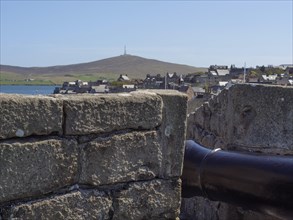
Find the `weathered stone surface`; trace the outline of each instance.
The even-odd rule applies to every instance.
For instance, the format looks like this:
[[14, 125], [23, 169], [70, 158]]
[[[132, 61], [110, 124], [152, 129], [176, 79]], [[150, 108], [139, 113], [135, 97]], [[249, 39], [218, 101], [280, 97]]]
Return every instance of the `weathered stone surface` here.
[[164, 105], [163, 110], [163, 122], [160, 128], [159, 133], [162, 147], [163, 157], [163, 162], [161, 168], [160, 176], [165, 177], [177, 177], [181, 176], [182, 172], [184, 155], [185, 144], [186, 128], [187, 106], [187, 96], [183, 93], [177, 91], [171, 90], [154, 90], [158, 95], [162, 97]]
[[0, 139], [10, 138], [15, 137], [23, 137], [28, 136], [33, 134], [38, 135], [46, 135], [50, 134], [54, 132], [62, 134], [62, 119], [63, 115], [62, 110], [62, 101], [54, 98], [43, 96], [28, 96], [20, 95], [0, 94]]
[[[206, 147], [240, 151], [253, 152], [258, 152], [266, 154], [286, 154], [293, 155], [293, 87], [288, 87], [261, 85], [234, 85], [228, 90], [224, 90], [217, 96], [210, 100], [208, 104], [205, 104], [189, 116], [187, 139], [193, 139]], [[243, 211], [241, 208], [220, 202], [214, 202], [198, 197], [187, 199], [183, 199], [182, 208], [182, 220], [193, 219], [221, 220], [230, 219], [243, 219], [248, 220], [267, 219], [274, 220], [277, 218], [250, 211]]]
[[277, 148], [287, 150], [293, 150], [293, 88], [270, 86], [254, 86], [241, 85], [243, 86], [232, 87], [229, 91], [228, 105], [233, 105], [234, 114], [233, 115], [232, 121], [228, 122], [228, 132], [226, 136], [230, 143], [234, 143], [237, 145], [265, 148]]
[[162, 163], [162, 155], [161, 148], [159, 144], [158, 136], [156, 131], [149, 131], [147, 132], [135, 132], [117, 135], [107, 138], [99, 138], [93, 141], [83, 145], [81, 160], [81, 173], [80, 180], [81, 184], [99, 185], [111, 184], [121, 182], [151, 179], [159, 175], [160, 168]]
[[[208, 105], [205, 105], [200, 108], [192, 115], [188, 125], [188, 138], [194, 138], [201, 135], [201, 140], [196, 141], [208, 140], [202, 134], [216, 137], [218, 141], [223, 142], [227, 149], [247, 151], [260, 151], [270, 153], [290, 154], [293, 149], [293, 88], [288, 87], [256, 85], [235, 85], [228, 90], [222, 91], [219, 95], [209, 101]], [[192, 129], [200, 131], [202, 129], [206, 131], [201, 134], [196, 134], [191, 132]], [[194, 129], [194, 125], [200, 128]]]
[[131, 183], [128, 188], [116, 194], [115, 195], [116, 199], [114, 201], [114, 213], [113, 220], [125, 220], [150, 219], [154, 220], [165, 219], [176, 219], [179, 215], [180, 202], [181, 190], [181, 180], [151, 180], [153, 181]]
[[62, 139], [52, 139], [42, 140], [27, 139], [19, 142], [14, 140], [0, 142], [0, 203], [12, 200], [35, 196], [44, 194], [73, 183], [75, 177], [77, 172], [77, 146], [75, 141]]
[[266, 215], [252, 211], [247, 210], [243, 210], [243, 209], [233, 205], [221, 202], [212, 201], [202, 197], [196, 197], [192, 198], [183, 198], [181, 208], [180, 220], [202, 220], [200, 219], [209, 220], [239, 220], [237, 219], [246, 220], [280, 220], [279, 218], [271, 216]]
[[[40, 97], [29, 97], [24, 100], [25, 105], [19, 106], [26, 115], [22, 117], [26, 120], [41, 124], [33, 115], [29, 115], [30, 107], [34, 113], [43, 106], [47, 110], [42, 110], [47, 120], [58, 125], [58, 129], [45, 133], [36, 125], [37, 132], [27, 125], [31, 131], [26, 133], [22, 128], [14, 131], [14, 136], [9, 136], [1, 131], [2, 138], [10, 140], [0, 140], [0, 219], [152, 219], [176, 219], [179, 214], [181, 184], [179, 177], [182, 171], [186, 117], [186, 111], [187, 95], [174, 91], [166, 91], [148, 92], [144, 91], [127, 94], [103, 95], [97, 95], [55, 96], [44, 98], [49, 104], [44, 104]], [[9, 110], [23, 100], [16, 95], [18, 102], [4, 99], [0, 101], [5, 104], [0, 113], [8, 114]], [[57, 119], [45, 111], [56, 111], [47, 105], [55, 103], [60, 112]], [[0, 122], [6, 123], [14, 115], [10, 115]], [[37, 136], [25, 137], [31, 135], [46, 135], [46, 137]], [[26, 138], [14, 138], [15, 135]], [[53, 135], [59, 133], [59, 137]]]
[[153, 129], [162, 123], [162, 99], [158, 96], [154, 94], [127, 94], [123, 94], [91, 96], [76, 96], [64, 97], [64, 107], [66, 116], [65, 123], [65, 133], [68, 135], [77, 135], [97, 133], [107, 132], [126, 129]]
[[105, 220], [110, 219], [109, 213], [111, 209], [112, 204], [112, 200], [107, 196], [104, 193], [93, 190], [86, 191], [79, 191], [39, 201], [17, 205], [5, 211], [6, 217], [10, 219], [35, 220], [45, 220], [49, 219], [60, 220], [68, 219], [72, 220], [89, 219], [94, 219]]

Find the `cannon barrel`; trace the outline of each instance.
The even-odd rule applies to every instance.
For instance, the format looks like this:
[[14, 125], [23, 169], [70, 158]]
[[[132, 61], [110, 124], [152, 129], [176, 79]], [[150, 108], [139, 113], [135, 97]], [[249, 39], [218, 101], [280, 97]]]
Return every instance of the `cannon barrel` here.
[[182, 197], [187, 198], [198, 196], [202, 196], [214, 201], [221, 201], [233, 204], [248, 209], [253, 210], [283, 219], [289, 219], [293, 218], [293, 157], [287, 156], [267, 156], [259, 154], [248, 154], [225, 151], [218, 149], [212, 150], [205, 148], [189, 139], [186, 143], [184, 163], [182, 179]]

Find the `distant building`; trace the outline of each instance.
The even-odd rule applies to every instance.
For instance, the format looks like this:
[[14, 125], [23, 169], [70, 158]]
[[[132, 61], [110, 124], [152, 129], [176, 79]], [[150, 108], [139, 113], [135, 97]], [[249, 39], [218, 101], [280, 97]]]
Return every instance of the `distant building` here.
[[200, 87], [192, 87], [193, 92], [195, 97], [200, 98], [202, 98], [203, 97], [205, 93], [205, 89], [204, 89]]
[[[239, 68], [234, 65], [231, 65], [229, 72], [229, 76], [230, 74], [231, 78], [235, 78], [234, 79], [239, 77], [239, 76], [244, 74], [244, 67]], [[251, 68], [246, 68], [246, 73], [248, 76], [251, 70]]]
[[221, 81], [216, 85], [214, 85], [210, 87], [211, 93], [212, 94], [217, 95], [224, 89], [231, 86], [232, 84], [232, 83], [230, 80], [229, 82], [225, 81]]
[[293, 75], [293, 67], [288, 67], [285, 69], [287, 74], [289, 75]]
[[228, 83], [228, 81], [220, 81], [219, 84], [221, 87], [225, 87]]
[[147, 74], [145, 79], [144, 79], [142, 88], [149, 89], [164, 89], [165, 87], [165, 77], [163, 77], [159, 74], [155, 75]]
[[128, 74], [125, 75], [121, 74], [117, 80], [117, 81], [124, 82], [126, 81], [130, 81], [130, 78], [126, 75]]
[[293, 64], [281, 64], [280, 66], [279, 64], [279, 68], [284, 69], [282, 70], [286, 70], [288, 68], [293, 68]]
[[88, 85], [91, 86], [107, 85], [109, 84], [107, 80], [103, 79], [104, 80], [98, 80], [94, 82], [88, 82]]
[[179, 84], [183, 82], [184, 81], [182, 75], [178, 76], [176, 72], [172, 73], [168, 73], [166, 74], [167, 80], [167, 84], [172, 83]]
[[201, 82], [199, 80], [199, 78], [201, 74], [189, 74], [184, 77], [184, 82], [187, 83], [193, 84]]
[[231, 79], [231, 75], [230, 77], [229, 72], [228, 66], [220, 65], [211, 65], [208, 70], [209, 84], [214, 85], [220, 81], [227, 81]]
[[182, 92], [186, 94], [187, 94], [188, 97], [188, 101], [194, 98], [194, 94], [193, 90], [191, 86], [183, 85], [185, 86], [180, 86], [178, 89], [178, 91]]
[[130, 85], [129, 84], [121, 86], [125, 89], [136, 89], [136, 86], [134, 84]]
[[208, 70], [208, 72], [215, 76], [224, 76], [229, 74], [228, 66], [220, 65], [221, 66], [215, 65], [211, 65]]
[[124, 84], [125, 85], [117, 86], [113, 86], [111, 87], [109, 92], [111, 93], [115, 93], [128, 92], [134, 91], [138, 88], [134, 85]]
[[262, 77], [262, 82], [271, 83], [275, 83], [277, 79], [278, 75], [276, 74], [272, 75], [264, 75], [260, 76]]
[[102, 84], [98, 86], [92, 86], [90, 92], [91, 93], [109, 93], [109, 89], [108, 85]]

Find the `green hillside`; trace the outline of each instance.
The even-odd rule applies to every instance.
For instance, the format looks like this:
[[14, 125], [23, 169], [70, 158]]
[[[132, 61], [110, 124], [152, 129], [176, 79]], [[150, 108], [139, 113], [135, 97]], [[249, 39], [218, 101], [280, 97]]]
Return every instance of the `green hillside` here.
[[92, 62], [76, 64], [45, 67], [22, 67], [3, 65], [0, 66], [0, 84], [59, 84], [65, 81], [73, 81], [78, 79], [86, 81], [93, 81], [100, 79], [116, 80], [120, 74], [126, 74], [133, 79], [144, 79], [147, 74], [159, 74], [163, 75], [169, 72], [176, 72], [179, 74], [183, 74], [206, 71], [206, 68], [199, 68], [186, 65], [171, 63], [129, 55], [123, 55], [114, 57]]

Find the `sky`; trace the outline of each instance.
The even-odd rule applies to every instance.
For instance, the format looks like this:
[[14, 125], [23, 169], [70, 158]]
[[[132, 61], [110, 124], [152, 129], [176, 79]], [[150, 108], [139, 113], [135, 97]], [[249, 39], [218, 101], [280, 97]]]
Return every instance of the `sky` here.
[[185, 64], [198, 67], [207, 67], [211, 65], [229, 65], [234, 64], [239, 67], [243, 66], [270, 65], [293, 64], [293, 38], [292, 34], [293, 20], [293, 0], [281, 1], [254, 1], [250, 0], [244, 1], [115, 1], [74, 1], [66, 0], [29, 1], [1, 0], [1, 15], [0, 63], [25, 67], [63, 65], [87, 62], [123, 55], [126, 44], [127, 54], [174, 63]]

